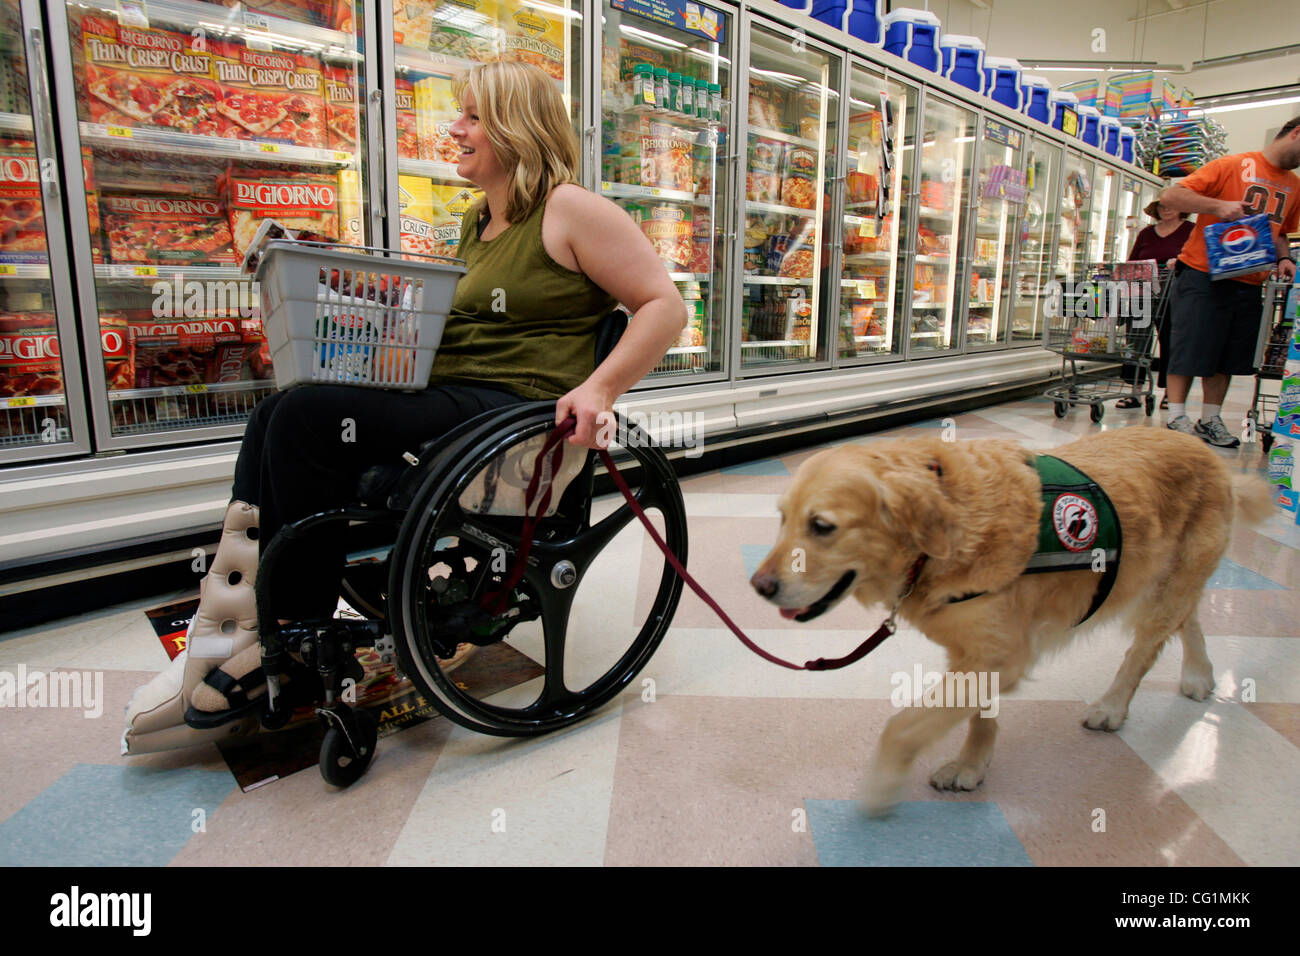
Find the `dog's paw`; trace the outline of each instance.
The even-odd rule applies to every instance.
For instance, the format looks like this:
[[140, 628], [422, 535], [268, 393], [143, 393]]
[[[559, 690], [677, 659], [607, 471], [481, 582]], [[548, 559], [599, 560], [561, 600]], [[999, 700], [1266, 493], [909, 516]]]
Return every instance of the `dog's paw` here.
[[1215, 682], [1212, 672], [1205, 672], [1197, 673], [1184, 671], [1181, 678], [1181, 690], [1182, 694], [1196, 701], [1203, 701], [1210, 697], [1215, 687]]
[[986, 772], [986, 765], [974, 765], [955, 760], [941, 767], [932, 773], [929, 779], [931, 786], [939, 790], [953, 790], [968, 791], [973, 790], [981, 784]]
[[1127, 708], [1109, 705], [1102, 700], [1088, 708], [1083, 719], [1083, 725], [1090, 729], [1108, 731], [1117, 731], [1123, 724], [1127, 715]]
[[903, 777], [885, 773], [873, 772], [866, 782], [861, 801], [861, 809], [868, 817], [878, 817], [886, 815], [898, 801], [904, 781]]

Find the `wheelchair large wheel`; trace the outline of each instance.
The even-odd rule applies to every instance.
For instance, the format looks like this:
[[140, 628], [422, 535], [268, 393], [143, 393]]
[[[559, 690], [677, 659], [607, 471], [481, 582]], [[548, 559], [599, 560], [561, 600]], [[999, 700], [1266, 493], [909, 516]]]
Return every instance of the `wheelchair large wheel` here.
[[[621, 496], [592, 504], [590, 459], [562, 496], [556, 514], [541, 520], [521, 582], [510, 592], [507, 609], [496, 615], [482, 609], [482, 597], [500, 588], [519, 548], [522, 516], [482, 514], [466, 496], [479, 477], [513, 459], [516, 472], [525, 457], [529, 474], [535, 458], [518, 447], [554, 428], [554, 405], [510, 409], [485, 421], [454, 455], [444, 457], [432, 469], [415, 496], [394, 548], [389, 589], [389, 618], [402, 667], [431, 703], [448, 718], [479, 732], [502, 736], [532, 736], [565, 727], [598, 709], [626, 687], [649, 660], [669, 627], [683, 583], [652, 543]], [[632, 460], [623, 465], [635, 496], [680, 562], [686, 561], [687, 529], [682, 495], [668, 462], [640, 430], [622, 421], [619, 433]], [[463, 641], [484, 645], [470, 662], [448, 675], [439, 664]], [[516, 682], [475, 678], [476, 657], [497, 678], [514, 667]], [[515, 485], [526, 482], [526, 475], [515, 473]]]

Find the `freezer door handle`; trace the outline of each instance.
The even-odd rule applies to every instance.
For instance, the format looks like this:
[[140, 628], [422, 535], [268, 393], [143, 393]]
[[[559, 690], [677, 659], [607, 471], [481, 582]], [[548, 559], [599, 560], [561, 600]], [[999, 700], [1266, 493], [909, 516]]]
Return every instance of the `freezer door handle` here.
[[368, 138], [373, 148], [378, 148], [381, 158], [381, 162], [377, 170], [371, 170], [368, 183], [371, 208], [381, 218], [386, 216], [384, 193], [381, 185], [383, 178], [378, 171], [383, 169], [384, 143], [382, 137], [382, 113], [383, 91], [377, 88], [370, 93], [370, 107], [367, 113]]
[[29, 27], [28, 34], [32, 77], [34, 81], [34, 105], [37, 113], [33, 118], [33, 131], [43, 148], [39, 175], [46, 198], [52, 203], [60, 201], [60, 192], [57, 175], [48, 175], [46, 170], [56, 167], [52, 157], [53, 137], [48, 125], [52, 114], [46, 82], [46, 69], [43, 33], [39, 27]]

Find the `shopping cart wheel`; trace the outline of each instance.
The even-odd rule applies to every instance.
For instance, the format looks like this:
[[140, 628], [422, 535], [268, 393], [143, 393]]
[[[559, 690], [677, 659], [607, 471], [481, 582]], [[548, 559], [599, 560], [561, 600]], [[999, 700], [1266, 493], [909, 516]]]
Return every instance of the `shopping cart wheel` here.
[[[641, 526], [622, 496], [593, 505], [590, 472], [578, 475], [563, 496], [556, 514], [541, 521], [520, 581], [506, 596], [504, 610], [484, 608], [482, 597], [498, 591], [520, 545], [521, 516], [481, 514], [464, 503], [466, 490], [487, 470], [514, 459], [510, 449], [554, 428], [554, 406], [529, 407], [468, 437], [461, 454], [436, 464], [415, 498], [395, 544], [388, 614], [401, 667], [428, 701], [451, 720], [478, 732], [500, 736], [533, 736], [564, 728], [598, 709], [627, 687], [658, 647], [668, 629], [681, 594], [682, 581], [656, 549], [644, 542]], [[667, 459], [638, 428], [619, 418], [621, 447], [631, 459], [620, 466], [634, 495], [680, 561], [687, 561], [687, 522], [681, 491]], [[440, 666], [464, 642], [481, 648], [450, 674]], [[640, 563], [640, 573], [628, 574], [628, 561]]]
[[1090, 417], [1092, 422], [1097, 423], [1103, 420], [1104, 412], [1104, 406], [1100, 404], [1094, 404], [1090, 406]]
[[1056, 401], [1054, 404], [1054, 413], [1057, 418], [1065, 418], [1069, 406], [1064, 401]]
[[1266, 433], [1261, 436], [1261, 444], [1263, 453], [1267, 455], [1270, 451], [1274, 441], [1274, 436], [1270, 433]]
[[1155, 397], [1151, 394], [1145, 395], [1144, 404], [1145, 414], [1148, 418], [1152, 416], [1156, 405]]

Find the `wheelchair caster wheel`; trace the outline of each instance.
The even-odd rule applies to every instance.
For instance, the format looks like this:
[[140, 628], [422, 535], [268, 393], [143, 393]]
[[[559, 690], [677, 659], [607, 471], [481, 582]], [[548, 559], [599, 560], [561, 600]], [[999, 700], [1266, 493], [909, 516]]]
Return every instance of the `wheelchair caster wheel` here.
[[319, 765], [322, 776], [327, 783], [340, 788], [346, 787], [357, 781], [364, 774], [373, 758], [377, 742], [377, 722], [368, 712], [353, 709], [343, 705], [328, 711], [319, 711], [328, 725], [321, 747]]

